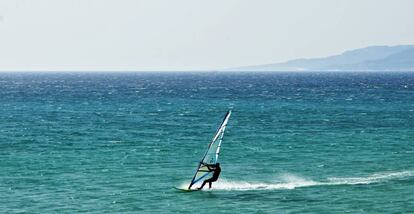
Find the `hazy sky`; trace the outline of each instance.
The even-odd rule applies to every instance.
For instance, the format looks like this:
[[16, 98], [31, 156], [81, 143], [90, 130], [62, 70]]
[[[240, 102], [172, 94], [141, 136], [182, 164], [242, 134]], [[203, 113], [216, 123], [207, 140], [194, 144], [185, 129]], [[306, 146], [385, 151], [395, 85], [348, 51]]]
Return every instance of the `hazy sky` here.
[[238, 66], [279, 62], [295, 58], [323, 56], [340, 53], [345, 50], [373, 45], [414, 44], [414, 1], [410, 0], [247, 0], [92, 0], [0, 0], [0, 70], [165, 70], [214, 69]]

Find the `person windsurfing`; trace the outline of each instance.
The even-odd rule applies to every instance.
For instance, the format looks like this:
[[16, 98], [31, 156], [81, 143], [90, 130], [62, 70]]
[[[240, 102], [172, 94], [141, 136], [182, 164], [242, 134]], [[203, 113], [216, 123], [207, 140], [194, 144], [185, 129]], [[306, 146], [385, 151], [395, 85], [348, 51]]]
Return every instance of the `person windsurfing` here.
[[205, 165], [211, 173], [212, 172], [213, 172], [213, 176], [211, 178], [204, 180], [204, 181], [200, 187], [199, 186], [198, 190], [201, 190], [207, 182], [208, 184], [209, 182], [209, 188], [213, 187], [212, 186], [212, 182], [213, 182], [217, 181], [219, 176], [221, 172], [220, 164], [218, 163], [214, 164], [209, 164]]

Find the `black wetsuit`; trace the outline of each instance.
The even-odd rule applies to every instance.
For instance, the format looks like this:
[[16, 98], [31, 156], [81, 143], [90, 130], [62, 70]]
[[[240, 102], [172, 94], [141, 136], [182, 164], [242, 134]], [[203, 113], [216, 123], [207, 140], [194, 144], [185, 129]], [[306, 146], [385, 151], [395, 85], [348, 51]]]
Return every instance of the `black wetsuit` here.
[[213, 165], [214, 168], [212, 169], [208, 164], [207, 166], [210, 171], [213, 171], [213, 176], [210, 178], [205, 180], [199, 189], [202, 189], [206, 183], [209, 183], [209, 188], [211, 188], [212, 182], [213, 182], [217, 181], [219, 176], [221, 172], [221, 170], [220, 166], [217, 166]]
[[209, 179], [205, 180], [209, 182], [217, 181], [218, 178], [221, 172], [221, 168], [218, 166], [219, 167], [215, 167], [213, 172], [213, 176]]

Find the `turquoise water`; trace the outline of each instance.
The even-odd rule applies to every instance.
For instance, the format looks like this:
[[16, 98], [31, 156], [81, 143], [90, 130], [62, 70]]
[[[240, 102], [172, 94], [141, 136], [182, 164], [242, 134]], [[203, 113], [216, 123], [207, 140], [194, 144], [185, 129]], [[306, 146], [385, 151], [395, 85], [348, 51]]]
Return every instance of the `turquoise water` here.
[[[36, 73], [0, 73], [0, 211], [6, 213], [72, 213], [77, 212], [100, 213], [301, 213], [409, 213], [414, 211], [414, 73], [209, 73], [65, 73]], [[228, 108], [233, 111], [222, 147], [220, 161], [223, 170], [219, 181], [213, 184], [213, 190], [184, 193], [171, 188], [187, 185], [208, 143]]]

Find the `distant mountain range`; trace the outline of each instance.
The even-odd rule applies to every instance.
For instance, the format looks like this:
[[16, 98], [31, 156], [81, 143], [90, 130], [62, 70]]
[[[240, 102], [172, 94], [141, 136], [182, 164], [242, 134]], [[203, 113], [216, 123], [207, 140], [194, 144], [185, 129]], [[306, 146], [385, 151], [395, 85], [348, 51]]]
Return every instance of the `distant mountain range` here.
[[248, 66], [228, 69], [230, 70], [241, 71], [320, 71], [414, 71], [414, 45], [400, 45], [398, 46], [372, 46], [364, 48], [347, 51], [339, 55], [336, 55], [323, 58], [303, 59], [297, 59], [281, 63]]

